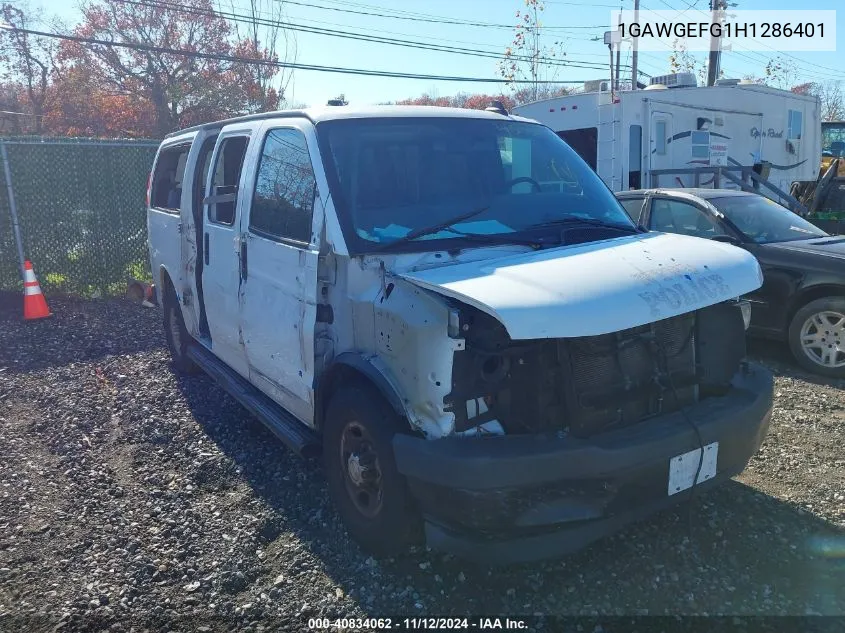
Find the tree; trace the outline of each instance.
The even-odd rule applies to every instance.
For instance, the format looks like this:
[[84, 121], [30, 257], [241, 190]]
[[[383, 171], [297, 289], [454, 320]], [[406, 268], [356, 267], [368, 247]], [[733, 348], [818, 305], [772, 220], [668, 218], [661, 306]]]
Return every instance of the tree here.
[[[295, 61], [297, 53], [297, 43], [294, 31], [283, 30], [282, 25], [286, 18], [283, 0], [248, 0], [248, 7], [245, 9], [230, 0], [231, 13], [241, 13], [246, 9], [248, 18], [245, 29], [241, 25], [245, 22], [240, 20], [232, 22], [236, 39], [243, 42], [250, 42], [252, 51], [264, 50], [269, 57], [289, 62]], [[284, 68], [267, 68], [255, 66], [255, 79], [262, 99], [274, 107], [280, 102], [285, 100], [288, 87], [293, 77], [293, 72]]]
[[[55, 86], [59, 99], [59, 117], [74, 124], [63, 126], [63, 134], [84, 129], [99, 135], [126, 134], [142, 136], [160, 136], [186, 125], [277, 107], [279, 94], [266, 83], [275, 72], [275, 58], [254, 38], [238, 40], [232, 36], [229, 23], [214, 11], [210, 0], [184, 0], [180, 5], [146, 4], [129, 4], [115, 0], [87, 0], [82, 9], [83, 21], [75, 30], [77, 36], [129, 45], [133, 48], [65, 41], [60, 45]], [[210, 58], [158, 51], [153, 48], [193, 52], [214, 56]], [[232, 56], [254, 60], [249, 63], [224, 59]]]
[[507, 95], [502, 94], [498, 95], [493, 95], [481, 93], [475, 94], [459, 93], [452, 97], [433, 97], [426, 93], [416, 98], [409, 98], [402, 100], [396, 102], [396, 105], [422, 105], [446, 107], [455, 107], [471, 109], [484, 109], [490, 106], [491, 102], [495, 100], [501, 101], [504, 106], [508, 111], [516, 105], [513, 98]]
[[[708, 69], [704, 61], [698, 58], [690, 52], [684, 44], [677, 39], [675, 39], [672, 46], [672, 51], [669, 56], [669, 65], [671, 73], [691, 73], [697, 77], [699, 84], [707, 86], [707, 81]], [[720, 77], [724, 75], [720, 70]]]
[[[516, 12], [517, 23], [514, 28], [514, 37], [511, 45], [507, 47], [503, 58], [499, 63], [499, 74], [509, 82], [514, 91], [530, 94], [531, 98], [523, 101], [540, 99], [541, 86], [553, 80], [563, 64], [552, 60], [562, 60], [566, 55], [561, 41], [555, 41], [549, 45], [542, 45], [542, 36], [543, 26], [540, 18], [545, 8], [544, 0], [525, 0], [525, 9]], [[530, 82], [530, 88], [521, 90], [517, 88], [519, 83]]]
[[565, 85], [549, 83], [541, 83], [523, 87], [514, 91], [513, 100], [516, 105], [520, 105], [534, 101], [566, 96], [575, 93], [574, 89]]
[[3, 72], [2, 77], [7, 93], [14, 93], [14, 98], [10, 100], [16, 110], [30, 116], [23, 117], [16, 115], [21, 120], [13, 127], [19, 132], [26, 130], [38, 134], [42, 133], [44, 116], [49, 90], [49, 84], [56, 46], [53, 39], [30, 35], [20, 30], [35, 30], [40, 25], [25, 5], [17, 6], [5, 2], [0, 9], [0, 16], [4, 22], [16, 28], [0, 31], [0, 59], [3, 63]]
[[780, 55], [778, 55], [769, 60], [764, 68], [763, 83], [781, 89], [785, 89], [795, 83], [797, 73], [796, 66], [792, 61]]
[[845, 96], [843, 94], [841, 81], [829, 81], [824, 83], [814, 82], [806, 82], [792, 87], [791, 91], [797, 94], [812, 95], [818, 97], [820, 102], [820, 114], [822, 121], [838, 121], [845, 120]]

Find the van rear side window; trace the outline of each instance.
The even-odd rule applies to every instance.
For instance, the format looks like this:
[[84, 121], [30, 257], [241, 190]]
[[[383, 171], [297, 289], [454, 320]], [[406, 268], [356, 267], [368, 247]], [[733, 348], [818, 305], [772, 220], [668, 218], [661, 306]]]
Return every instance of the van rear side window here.
[[151, 191], [151, 207], [177, 212], [180, 208], [182, 188], [186, 164], [191, 144], [187, 143], [161, 149], [155, 166]]
[[211, 176], [213, 187], [207, 200], [209, 207], [209, 220], [217, 224], [234, 225], [236, 204], [241, 172], [249, 137], [245, 136], [233, 136], [224, 139], [221, 144]]

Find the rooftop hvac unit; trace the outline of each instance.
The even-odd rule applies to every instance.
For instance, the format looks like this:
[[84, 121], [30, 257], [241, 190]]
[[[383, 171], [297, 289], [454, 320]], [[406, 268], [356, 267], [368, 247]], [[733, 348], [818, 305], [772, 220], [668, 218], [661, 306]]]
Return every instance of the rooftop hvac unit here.
[[651, 77], [649, 83], [653, 85], [656, 84], [664, 85], [668, 88], [693, 87], [697, 87], [697, 81], [693, 73], [684, 72], [684, 73], [669, 74], [667, 75]]
[[716, 80], [715, 85], [720, 86], [734, 86], [740, 84], [740, 79], [736, 78], [722, 78]]
[[610, 89], [610, 80], [605, 80], [600, 79], [596, 80], [585, 81], [583, 90], [585, 93], [609, 91]]

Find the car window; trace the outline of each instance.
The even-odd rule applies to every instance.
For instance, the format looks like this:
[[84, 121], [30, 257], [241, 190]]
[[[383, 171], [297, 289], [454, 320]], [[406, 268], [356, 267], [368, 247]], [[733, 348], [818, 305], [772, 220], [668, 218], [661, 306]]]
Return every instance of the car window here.
[[716, 235], [722, 235], [726, 234], [714, 218], [692, 204], [677, 200], [656, 198], [652, 200], [649, 228], [658, 231], [683, 234], [697, 237], [710, 238]]
[[623, 208], [634, 222], [638, 222], [642, 209], [644, 198], [640, 197], [630, 198], [619, 199]]
[[308, 244], [311, 240], [312, 216], [316, 182], [305, 138], [301, 131], [294, 129], [277, 129], [269, 132], [265, 140], [258, 168], [249, 224], [249, 230], [265, 237], [287, 239]]
[[786, 208], [767, 198], [757, 195], [729, 196], [719, 198], [711, 198], [710, 202], [725, 215], [746, 238], [757, 243], [781, 242], [827, 236], [826, 233]]

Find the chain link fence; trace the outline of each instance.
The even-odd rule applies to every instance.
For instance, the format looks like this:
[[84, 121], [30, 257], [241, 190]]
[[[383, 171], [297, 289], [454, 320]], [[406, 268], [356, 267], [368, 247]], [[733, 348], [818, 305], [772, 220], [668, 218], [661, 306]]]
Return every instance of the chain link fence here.
[[[54, 291], [84, 296], [102, 296], [123, 294], [128, 278], [150, 280], [147, 244], [145, 201], [147, 180], [158, 145], [157, 141], [127, 141], [20, 137], [0, 139], [6, 148], [24, 253], [32, 261], [44, 292]], [[0, 290], [22, 289], [6, 186], [4, 182], [0, 192]]]

